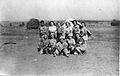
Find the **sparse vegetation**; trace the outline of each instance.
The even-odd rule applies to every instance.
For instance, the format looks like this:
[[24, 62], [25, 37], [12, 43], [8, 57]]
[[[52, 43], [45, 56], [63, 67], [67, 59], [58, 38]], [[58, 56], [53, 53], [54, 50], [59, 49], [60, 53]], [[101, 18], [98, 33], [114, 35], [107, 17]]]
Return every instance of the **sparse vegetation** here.
[[39, 20], [34, 18], [33, 18], [29, 20], [27, 24], [27, 29], [38, 29], [39, 25]]
[[119, 21], [118, 21], [115, 19], [114, 18], [111, 22], [111, 26], [119, 26]]

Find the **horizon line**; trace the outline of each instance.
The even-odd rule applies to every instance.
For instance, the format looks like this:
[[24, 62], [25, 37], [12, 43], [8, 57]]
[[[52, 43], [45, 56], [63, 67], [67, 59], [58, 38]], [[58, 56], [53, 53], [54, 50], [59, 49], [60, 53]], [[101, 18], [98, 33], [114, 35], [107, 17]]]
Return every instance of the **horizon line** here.
[[[15, 20], [13, 21], [13, 20], [1, 20], [0, 22], [24, 22], [24, 21], [29, 21], [30, 19], [29, 20]], [[84, 18], [83, 20], [80, 19], [76, 19], [76, 20], [80, 20], [80, 21], [111, 21], [114, 20], [113, 18], [112, 20], [85, 20]], [[38, 19], [39, 21], [44, 20], [44, 21], [63, 21], [67, 19], [61, 19], [61, 20], [58, 20], [56, 19], [56, 20]], [[116, 21], [120, 21], [120, 20], [117, 19], [115, 19]], [[33, 18], [33, 19], [37, 19], [37, 18]], [[32, 19], [32, 18], [31, 18]]]

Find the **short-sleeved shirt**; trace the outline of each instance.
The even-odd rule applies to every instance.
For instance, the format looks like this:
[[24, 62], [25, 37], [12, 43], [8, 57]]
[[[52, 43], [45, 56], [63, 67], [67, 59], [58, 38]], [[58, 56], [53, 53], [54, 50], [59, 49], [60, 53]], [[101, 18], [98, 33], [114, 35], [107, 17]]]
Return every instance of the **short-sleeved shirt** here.
[[75, 25], [73, 29], [75, 34], [78, 33], [80, 33], [79, 25], [76, 25], [76, 27]]
[[59, 33], [63, 33], [64, 32], [64, 28], [60, 26], [59, 28], [58, 26], [57, 32]]
[[89, 36], [91, 36], [92, 33], [85, 27], [84, 26], [81, 30], [80, 28], [80, 36], [84, 38], [84, 40], [88, 40]]
[[72, 39], [67, 39], [68, 44], [71, 46], [71, 45], [75, 45], [75, 41], [72, 37]]
[[56, 45], [57, 49], [61, 51], [62, 50], [68, 47], [68, 44], [66, 42], [60, 43], [62, 42], [58, 42]]
[[76, 46], [79, 47], [84, 44], [85, 44], [85, 40], [81, 37], [77, 39], [76, 40]]
[[56, 32], [57, 28], [56, 26], [49, 26], [48, 30], [53, 33]]
[[47, 33], [48, 29], [46, 26], [41, 26], [39, 29], [41, 34], [42, 32], [43, 34]]
[[45, 39], [43, 42], [43, 46], [46, 47], [50, 46], [49, 45], [49, 39]]
[[57, 41], [55, 40], [57, 39], [50, 39], [49, 44], [50, 47], [55, 47]]
[[65, 29], [65, 33], [67, 34], [71, 34], [73, 30], [71, 29], [73, 28], [69, 27]]

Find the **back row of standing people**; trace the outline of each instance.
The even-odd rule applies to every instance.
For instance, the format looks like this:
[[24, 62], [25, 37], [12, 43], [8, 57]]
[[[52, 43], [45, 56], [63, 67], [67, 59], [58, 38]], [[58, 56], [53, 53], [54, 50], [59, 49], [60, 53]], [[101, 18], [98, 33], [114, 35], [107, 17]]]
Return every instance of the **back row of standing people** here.
[[59, 36], [65, 36], [66, 39], [68, 36], [68, 35], [72, 35], [75, 39], [75, 35], [77, 34], [81, 34], [79, 35], [81, 36], [85, 39], [83, 40], [88, 40], [92, 33], [86, 28], [86, 26], [85, 22], [81, 22], [81, 23], [76, 20], [72, 20], [74, 21], [65, 21], [65, 23], [61, 24], [59, 21], [56, 25], [54, 22], [55, 21], [50, 21], [49, 24], [49, 26], [46, 26], [44, 23], [44, 21], [41, 21], [40, 24], [41, 24], [39, 28], [40, 39], [44, 34], [45, 36], [45, 34], [49, 36], [49, 38], [50, 38], [52, 34], [56, 36], [54, 37], [58, 39], [61, 37]]

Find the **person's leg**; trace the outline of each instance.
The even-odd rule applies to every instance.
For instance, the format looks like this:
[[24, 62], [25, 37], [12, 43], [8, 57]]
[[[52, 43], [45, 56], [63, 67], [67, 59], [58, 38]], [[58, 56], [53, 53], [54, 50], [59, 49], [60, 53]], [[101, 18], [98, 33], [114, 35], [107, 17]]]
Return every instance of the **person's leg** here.
[[43, 49], [41, 48], [39, 53], [42, 54], [43, 54]]
[[48, 48], [48, 53], [51, 54], [52, 54], [53, 49], [51, 48], [52, 47]]
[[48, 49], [46, 47], [44, 50], [45, 54], [49, 54]]
[[84, 45], [81, 45], [80, 49], [82, 54], [86, 54], [87, 53], [86, 48], [86, 44], [82, 44]]
[[68, 50], [67, 49], [63, 49], [63, 52], [66, 57], [69, 57], [68, 52]]
[[54, 53], [53, 54], [54, 58], [55, 57], [60, 54], [59, 53], [58, 49], [55, 49]]
[[72, 45], [71, 50], [71, 51], [73, 55], [75, 51], [75, 47], [73, 46]]
[[81, 54], [81, 50], [80, 47], [76, 47], [76, 52], [74, 53], [78, 52], [76, 53]]
[[41, 49], [40, 45], [40, 42], [39, 41], [37, 50], [39, 53]]

